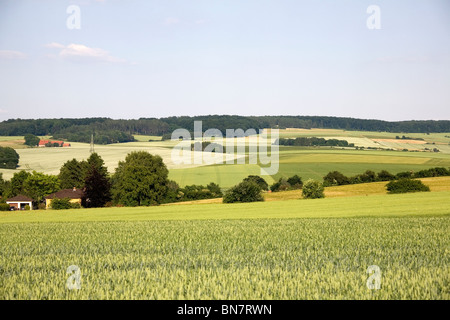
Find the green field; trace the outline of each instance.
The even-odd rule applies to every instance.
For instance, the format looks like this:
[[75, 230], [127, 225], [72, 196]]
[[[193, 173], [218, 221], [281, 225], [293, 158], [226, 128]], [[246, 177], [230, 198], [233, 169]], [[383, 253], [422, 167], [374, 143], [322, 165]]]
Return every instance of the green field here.
[[[443, 133], [419, 134], [411, 133], [408, 137], [425, 139], [429, 143], [435, 142], [436, 145], [425, 145], [430, 147], [437, 146], [443, 150], [439, 153], [429, 152], [411, 152], [372, 150], [334, 149], [322, 147], [317, 148], [295, 147], [288, 147], [280, 146], [280, 161], [279, 172], [273, 176], [263, 176], [269, 184], [281, 177], [288, 177], [297, 174], [305, 180], [309, 178], [320, 180], [330, 171], [338, 170], [349, 176], [355, 175], [371, 169], [376, 172], [387, 170], [394, 174], [403, 171], [416, 171], [438, 166], [450, 167], [450, 142], [449, 133]], [[169, 177], [177, 182], [182, 186], [193, 184], [207, 184], [213, 181], [226, 189], [236, 184], [248, 175], [261, 175], [260, 166], [253, 164], [237, 165], [208, 165], [188, 164], [178, 165], [173, 163], [171, 159], [171, 149], [178, 143], [171, 141], [147, 141], [160, 139], [160, 137], [135, 135], [136, 142], [105, 145], [96, 145], [95, 150], [104, 160], [109, 172], [113, 173], [119, 161], [123, 160], [129, 152], [143, 150], [161, 156], [169, 169]], [[4, 179], [10, 179], [16, 171], [22, 169], [30, 171], [34, 170], [48, 174], [58, 174], [63, 163], [74, 158], [81, 160], [86, 159], [89, 155], [90, 145], [85, 143], [72, 143], [70, 148], [24, 148], [16, 149], [20, 156], [19, 166], [16, 170], [0, 169]], [[394, 139], [396, 135], [406, 135], [401, 133], [369, 132], [322, 129], [294, 129], [290, 130], [280, 130], [280, 137], [314, 136], [321, 137], [347, 139], [365, 147], [372, 146], [382, 146], [370, 139]], [[0, 145], [6, 146], [17, 143], [22, 137], [0, 137]], [[386, 141], [382, 144], [395, 146], [400, 149], [414, 145], [400, 139], [393, 142]], [[257, 141], [252, 137], [247, 141]], [[445, 152], [447, 146], [449, 154]]]
[[[430, 192], [432, 193], [288, 201], [228, 205], [222, 204], [188, 205], [135, 208], [116, 208], [0, 213], [0, 240], [2, 244], [0, 259], [0, 299], [449, 299], [450, 192]], [[81, 290], [66, 290], [67, 269], [72, 264], [81, 269]], [[365, 286], [369, 275], [365, 272], [370, 265], [378, 265], [382, 272], [380, 290], [370, 290]]]
[[320, 129], [316, 128], [308, 129], [296, 129], [287, 129], [279, 130], [280, 138], [312, 137], [349, 137], [358, 138], [381, 139], [395, 139], [397, 135], [400, 137], [404, 136], [418, 139], [423, 139], [427, 142], [443, 143], [447, 144], [450, 143], [449, 133], [411, 133], [389, 132], [358, 131], [351, 131], [336, 129]]
[[[382, 170], [387, 170], [393, 174], [404, 171], [417, 171], [437, 167], [450, 167], [450, 158], [449, 154], [435, 153], [403, 152], [393, 151], [351, 150], [312, 148], [307, 149], [299, 147], [280, 147], [279, 172], [273, 176], [262, 176], [270, 184], [282, 177], [288, 177], [298, 174], [304, 181], [309, 178], [320, 180], [329, 172], [336, 170], [346, 175], [351, 176], [362, 173], [367, 170], [378, 172]], [[170, 170], [170, 178], [176, 181], [181, 185], [192, 184], [206, 184], [212, 181], [225, 188], [231, 187], [250, 174], [261, 175], [259, 165], [218, 165]]]

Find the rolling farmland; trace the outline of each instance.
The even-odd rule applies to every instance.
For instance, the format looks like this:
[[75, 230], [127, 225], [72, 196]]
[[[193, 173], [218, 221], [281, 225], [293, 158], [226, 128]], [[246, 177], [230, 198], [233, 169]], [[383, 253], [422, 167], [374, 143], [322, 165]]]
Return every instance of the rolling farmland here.
[[[411, 152], [372, 150], [359, 150], [334, 148], [280, 147], [280, 166], [277, 175], [264, 177], [269, 184], [281, 177], [287, 177], [297, 174], [305, 180], [311, 178], [319, 180], [330, 171], [337, 170], [348, 176], [356, 175], [367, 170], [378, 172], [382, 170], [387, 170], [393, 173], [412, 170], [416, 171], [439, 166], [450, 167], [450, 157], [445, 148], [445, 144], [450, 143], [449, 134], [432, 133], [428, 134], [407, 134], [409, 136], [426, 140], [420, 142], [433, 142], [443, 150], [439, 153], [431, 152]], [[261, 175], [260, 166], [256, 164], [247, 164], [224, 165], [174, 164], [171, 159], [172, 148], [178, 143], [171, 141], [159, 141], [160, 137], [152, 136], [142, 136], [136, 135], [136, 142], [106, 145], [96, 145], [95, 150], [104, 160], [109, 172], [113, 173], [119, 161], [123, 160], [129, 152], [144, 150], [161, 156], [170, 170], [170, 177], [181, 185], [217, 183], [223, 188], [228, 188], [234, 185], [249, 175]], [[89, 144], [81, 143], [73, 143], [71, 148], [22, 148], [17, 150], [20, 156], [19, 169], [34, 170], [48, 174], [57, 174], [63, 163], [74, 158], [81, 160], [86, 159], [89, 155]], [[347, 139], [351, 143], [366, 147], [377, 145], [375, 139], [395, 139], [396, 133], [364, 132], [327, 129], [288, 129], [280, 131], [280, 137], [291, 138], [302, 136]], [[409, 146], [408, 141], [399, 139], [394, 142], [383, 141], [384, 144], [394, 143], [399, 150]], [[0, 141], [0, 145], [16, 142], [22, 137], [3, 137]], [[10, 179], [16, 170], [0, 169], [4, 179]], [[254, 138], [249, 138], [251, 144]]]
[[[329, 187], [325, 189], [326, 199], [302, 200], [300, 190], [265, 194], [265, 203], [222, 204], [220, 199], [171, 204], [154, 207], [111, 208], [0, 212], [0, 238], [3, 248], [0, 258], [0, 299], [449, 299], [450, 191], [450, 177], [420, 179], [433, 191], [418, 194], [386, 195], [385, 182]], [[450, 167], [450, 157], [446, 153], [289, 147], [280, 147], [279, 174], [263, 178], [270, 184], [282, 176], [300, 175], [304, 181], [309, 178], [321, 179], [329, 171], [337, 169], [348, 176], [368, 170], [397, 172], [430, 168], [438, 166]], [[178, 167], [170, 163], [171, 149], [175, 143], [148, 136], [139, 136], [136, 142], [95, 147], [111, 172], [130, 150], [145, 150], [162, 156], [169, 168], [170, 177], [182, 185], [215, 182], [226, 189], [251, 174], [260, 175], [259, 164], [210, 165], [206, 166], [190, 165]], [[71, 148], [19, 148], [21, 169], [57, 174], [62, 163], [73, 158], [84, 159], [89, 156], [89, 144], [73, 143]], [[369, 290], [366, 284], [368, 276], [367, 267], [378, 265], [382, 273], [380, 290]], [[73, 264], [81, 271], [80, 290], [66, 289], [67, 268]], [[368, 137], [353, 132], [350, 138], [363, 142], [367, 139], [393, 139], [389, 136]], [[4, 178], [8, 178], [16, 171], [3, 169]], [[334, 136], [329, 130], [323, 133], [326, 138]], [[19, 139], [5, 139], [2, 143], [8, 143]], [[334, 133], [336, 137], [343, 137], [342, 131]]]

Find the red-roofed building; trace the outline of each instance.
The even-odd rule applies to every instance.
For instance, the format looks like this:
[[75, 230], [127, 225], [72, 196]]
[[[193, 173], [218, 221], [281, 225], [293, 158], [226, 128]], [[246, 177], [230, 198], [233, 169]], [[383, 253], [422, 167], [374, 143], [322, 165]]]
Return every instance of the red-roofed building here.
[[63, 141], [53, 140], [40, 140], [38, 146], [39, 147], [47, 147], [50, 143], [52, 146], [56, 143], [57, 144], [61, 147], [69, 147], [71, 146], [70, 143], [67, 143]]

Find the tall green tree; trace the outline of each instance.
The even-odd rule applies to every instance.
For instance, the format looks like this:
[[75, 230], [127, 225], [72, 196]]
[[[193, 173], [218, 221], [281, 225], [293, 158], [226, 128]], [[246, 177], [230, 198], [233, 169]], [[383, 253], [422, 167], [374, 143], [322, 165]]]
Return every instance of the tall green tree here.
[[10, 197], [15, 196], [19, 194], [24, 193], [23, 188], [24, 183], [27, 178], [31, 175], [30, 173], [24, 170], [21, 170], [21, 171], [14, 173], [13, 177], [11, 179], [8, 187], [5, 193], [7, 197]]
[[79, 161], [75, 158], [64, 163], [62, 167], [60, 168], [60, 172], [58, 176], [60, 180], [61, 188], [63, 189], [67, 189], [75, 187], [79, 189], [85, 188], [84, 187], [88, 165], [87, 161]]
[[59, 190], [60, 190], [60, 185], [58, 177], [54, 175], [47, 175], [39, 172], [33, 171], [33, 173], [27, 177], [23, 184], [23, 190], [26, 195], [32, 198], [36, 201], [41, 201], [46, 196]]
[[96, 153], [92, 153], [86, 161], [86, 163], [87, 161], [86, 168], [91, 168], [93, 165], [98, 170], [101, 175], [107, 176], [108, 174], [108, 172], [107, 168], [104, 164], [104, 162], [102, 158]]
[[144, 151], [136, 151], [127, 155], [125, 161], [120, 161], [113, 177], [113, 188], [112, 190], [114, 202], [128, 206], [155, 205], [164, 202], [166, 196], [168, 191], [168, 170], [161, 157], [157, 155], [153, 155]]
[[102, 158], [96, 153], [92, 153], [86, 161], [86, 168], [84, 180], [84, 184], [86, 201], [86, 207], [102, 207], [109, 201], [111, 201], [111, 183], [109, 178], [107, 169]]
[[20, 158], [18, 154], [13, 148], [9, 147], [0, 147], [0, 168], [12, 169], [16, 169], [17, 166]]
[[6, 192], [7, 184], [5, 180], [3, 178], [3, 173], [0, 173], [0, 196], [3, 197]]
[[38, 145], [40, 141], [40, 138], [32, 134], [27, 134], [24, 136], [25, 142], [24, 144], [30, 146], [30, 147], [34, 147]]

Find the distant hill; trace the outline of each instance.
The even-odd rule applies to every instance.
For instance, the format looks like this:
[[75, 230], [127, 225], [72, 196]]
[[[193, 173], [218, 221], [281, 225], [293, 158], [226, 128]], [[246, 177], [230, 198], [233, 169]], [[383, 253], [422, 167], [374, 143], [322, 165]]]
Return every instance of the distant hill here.
[[412, 133], [423, 133], [450, 132], [450, 120], [442, 120], [398, 121], [394, 122], [379, 120], [360, 119], [339, 117], [311, 116], [249, 116], [227, 115], [190, 116], [158, 118], [144, 118], [128, 120], [115, 120], [107, 118], [54, 119], [12, 119], [0, 122], [0, 136], [19, 136], [27, 134], [32, 134], [42, 136], [52, 136], [58, 139], [65, 139], [76, 142], [89, 142], [91, 133], [95, 131], [96, 137], [96, 143], [105, 144], [119, 142], [133, 141], [133, 134], [150, 135], [169, 135], [174, 129], [183, 128], [192, 132], [194, 121], [203, 120], [203, 130], [214, 128], [218, 129], [225, 135], [225, 130], [240, 128], [244, 130], [250, 129], [277, 128], [318, 128], [369, 131]]

